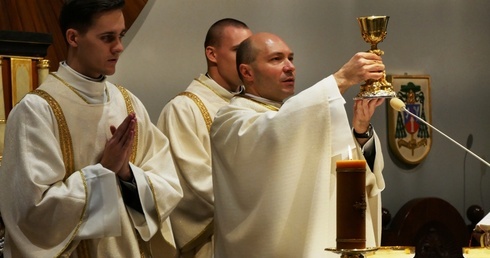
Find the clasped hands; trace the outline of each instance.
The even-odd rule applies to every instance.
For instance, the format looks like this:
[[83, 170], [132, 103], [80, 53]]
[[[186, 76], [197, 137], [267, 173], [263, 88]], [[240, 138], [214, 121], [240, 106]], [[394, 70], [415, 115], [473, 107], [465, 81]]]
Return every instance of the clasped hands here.
[[133, 144], [135, 135], [137, 120], [134, 112], [129, 114], [117, 128], [113, 125], [109, 126], [112, 136], [106, 143], [100, 162], [103, 167], [112, 171], [121, 179], [125, 181], [130, 181], [133, 177], [129, 164]]

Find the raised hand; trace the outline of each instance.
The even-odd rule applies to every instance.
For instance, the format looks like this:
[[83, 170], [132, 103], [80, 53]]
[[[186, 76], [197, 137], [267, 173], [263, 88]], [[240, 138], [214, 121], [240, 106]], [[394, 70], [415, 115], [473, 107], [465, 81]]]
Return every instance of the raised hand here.
[[[362, 133], [367, 132], [370, 124], [370, 121], [374, 113], [376, 108], [384, 102], [384, 98], [378, 98], [374, 99], [359, 99], [355, 100], [354, 104], [353, 125], [355, 132]], [[357, 139], [357, 140], [361, 146], [369, 139]]]
[[375, 54], [366, 52], [357, 53], [345, 64], [334, 74], [334, 79], [335, 78], [339, 88], [340, 92], [343, 93], [350, 87], [354, 85], [370, 79], [376, 80], [382, 78], [385, 67], [382, 61], [381, 57]]

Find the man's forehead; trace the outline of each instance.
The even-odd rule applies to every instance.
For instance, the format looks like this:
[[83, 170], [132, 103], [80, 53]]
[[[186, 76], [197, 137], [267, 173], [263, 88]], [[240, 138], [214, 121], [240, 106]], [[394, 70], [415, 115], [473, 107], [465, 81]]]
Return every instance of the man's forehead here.
[[279, 54], [290, 55], [294, 55], [293, 51], [289, 48], [287, 44], [281, 40], [277, 41], [278, 40], [268, 39], [264, 41], [263, 41], [260, 47], [259, 48], [261, 51], [267, 55]]

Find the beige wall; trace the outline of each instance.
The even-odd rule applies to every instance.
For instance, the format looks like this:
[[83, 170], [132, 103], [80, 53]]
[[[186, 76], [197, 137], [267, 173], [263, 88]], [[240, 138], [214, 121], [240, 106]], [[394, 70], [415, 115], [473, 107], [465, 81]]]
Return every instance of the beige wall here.
[[[389, 15], [388, 36], [378, 47], [385, 51], [384, 59], [388, 74], [430, 74], [432, 82], [432, 124], [465, 146], [470, 134], [473, 138], [471, 150], [481, 156], [490, 159], [489, 85], [490, 35], [488, 27], [490, 23], [490, 1], [484, 0], [459, 1], [455, 0], [418, 0], [404, 1], [382, 0], [372, 1], [346, 0], [149, 0], [143, 11], [131, 28], [125, 39], [127, 48], [118, 66], [118, 72], [111, 79], [125, 86], [137, 95], [145, 104], [154, 123], [167, 100], [185, 89], [192, 79], [205, 71], [203, 48], [204, 35], [212, 22], [225, 17], [233, 17], [246, 22], [255, 32], [262, 31], [274, 32], [284, 38], [295, 52], [295, 63], [297, 67], [297, 93], [335, 71], [356, 52], [367, 50], [368, 46], [361, 38], [355, 17], [369, 15]], [[425, 161], [414, 167], [408, 167], [398, 162], [390, 153], [387, 144], [386, 106], [381, 106], [373, 119], [373, 123], [383, 143], [385, 162], [386, 189], [383, 193], [384, 206], [394, 214], [405, 202], [417, 197], [440, 197], [450, 202], [465, 216], [467, 206], [474, 204], [482, 205], [486, 212], [490, 212], [490, 169], [440, 135], [434, 133], [432, 149]], [[347, 109], [351, 116], [352, 98], [357, 92], [355, 88], [346, 93]]]

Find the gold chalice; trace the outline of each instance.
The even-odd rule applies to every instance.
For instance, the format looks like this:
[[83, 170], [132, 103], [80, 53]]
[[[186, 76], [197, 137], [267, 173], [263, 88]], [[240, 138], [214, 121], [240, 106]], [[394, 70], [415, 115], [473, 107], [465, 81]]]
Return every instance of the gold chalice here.
[[[357, 18], [361, 31], [362, 37], [366, 42], [371, 44], [371, 48], [368, 52], [374, 53], [380, 56], [384, 54], [384, 52], [377, 48], [377, 44], [383, 41], [386, 36], [387, 32], [386, 33], [389, 17], [390, 16], [366, 16]], [[383, 70], [383, 77], [377, 80], [368, 79], [360, 88], [360, 91], [354, 99], [371, 98], [391, 98], [396, 96], [392, 86], [386, 79], [386, 75]]]

